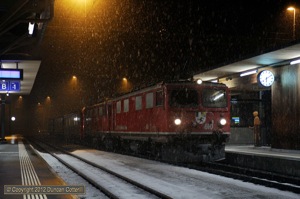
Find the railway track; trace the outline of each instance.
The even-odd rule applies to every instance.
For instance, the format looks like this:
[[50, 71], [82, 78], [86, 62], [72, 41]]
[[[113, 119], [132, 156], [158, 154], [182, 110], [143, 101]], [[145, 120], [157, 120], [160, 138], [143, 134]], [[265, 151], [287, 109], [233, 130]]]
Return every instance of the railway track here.
[[166, 163], [177, 166], [180, 166], [205, 172], [231, 178], [253, 183], [253, 184], [262, 185], [267, 187], [274, 188], [285, 191], [288, 191], [300, 194], [300, 178], [296, 177], [279, 174], [277, 173], [260, 170], [242, 167], [233, 165], [229, 163], [222, 162], [215, 162], [211, 163], [205, 162], [192, 164], [188, 163], [176, 163], [173, 161], [168, 161], [159, 159], [155, 157], [133, 154], [128, 154], [129, 155], [151, 160], [158, 161]]
[[146, 156], [133, 154], [126, 154], [129, 155], [136, 156], [138, 157], [166, 163], [177, 166], [180, 166], [184, 167], [214, 174], [235, 179], [241, 180], [245, 182], [250, 182], [254, 184], [261, 185], [272, 188], [275, 188], [280, 190], [293, 192], [300, 194], [300, 178], [296, 177], [279, 174], [277, 173], [260, 170], [247, 168], [233, 165], [229, 163], [217, 162], [209, 163], [205, 162], [193, 164], [187, 163], [174, 163], [174, 161], [159, 160], [157, 157]]
[[235, 166], [223, 163], [203, 163], [196, 165], [187, 164], [181, 165], [189, 168], [211, 173], [223, 176], [241, 180], [246, 182], [250, 182], [256, 184], [278, 189], [280, 190], [289, 191], [296, 193], [300, 193], [300, 179], [296, 177], [290, 176], [285, 176], [277, 173], [269, 172], [258, 170]]
[[[30, 140], [30, 143], [51, 155], [68, 168], [76, 173], [103, 193], [108, 197], [114, 199], [125, 198], [128, 196], [138, 198], [156, 198], [169, 199], [172, 198], [160, 192], [131, 179], [120, 174], [89, 161], [74, 155], [68, 152], [61, 148], [50, 145], [37, 140]], [[97, 175], [97, 179], [101, 180], [96, 180], [92, 177]], [[56, 154], [59, 153], [59, 155]]]
[[[261, 185], [268, 187], [275, 188], [280, 190], [293, 192], [300, 194], [300, 179], [292, 176], [286, 176], [275, 173], [258, 170], [240, 167], [228, 164], [222, 163], [212, 163], [190, 164], [186, 164], [170, 162], [159, 160], [146, 156], [138, 155], [138, 157], [166, 163], [173, 165], [185, 167], [214, 174], [231, 178], [241, 180], [245, 182], [250, 182], [254, 184]], [[136, 156], [136, 154], [126, 154], [129, 155]], [[163, 198], [165, 197], [160, 197]]]

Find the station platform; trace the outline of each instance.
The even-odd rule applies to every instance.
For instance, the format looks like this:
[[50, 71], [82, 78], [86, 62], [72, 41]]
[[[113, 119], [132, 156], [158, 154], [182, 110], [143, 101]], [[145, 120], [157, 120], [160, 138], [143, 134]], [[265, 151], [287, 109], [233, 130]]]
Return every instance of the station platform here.
[[[42, 189], [46, 190], [61, 186], [66, 186], [66, 184], [60, 177], [55, 174], [44, 160], [38, 155], [34, 151], [26, 142], [22, 137], [10, 136], [12, 137], [6, 137], [6, 142], [0, 144], [0, 199], [24, 199], [29, 198], [52, 199], [61, 199], [66, 198], [70, 199], [77, 198], [76, 196], [67, 194], [43, 194], [44, 192], [40, 190]], [[39, 194], [21, 194], [27, 191], [31, 191], [30, 193], [36, 192]]]
[[225, 148], [226, 157], [226, 161], [242, 167], [244, 167], [278, 173], [279, 174], [291, 176], [300, 178], [300, 150], [287, 150], [275, 149], [270, 147], [264, 146], [258, 147], [254, 147], [254, 145], [227, 145]]

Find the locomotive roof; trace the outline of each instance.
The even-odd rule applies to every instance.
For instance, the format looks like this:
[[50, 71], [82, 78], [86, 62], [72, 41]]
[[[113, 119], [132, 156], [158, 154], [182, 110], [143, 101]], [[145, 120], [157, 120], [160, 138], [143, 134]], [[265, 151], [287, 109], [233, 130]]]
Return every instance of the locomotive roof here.
[[[117, 100], [125, 98], [138, 94], [157, 89], [161, 88], [166, 85], [196, 85], [196, 83], [195, 82], [183, 80], [184, 81], [166, 81], [158, 83], [135, 89], [130, 92], [120, 95], [111, 99], [106, 100], [96, 104], [84, 107], [83, 109], [89, 107], [99, 106], [99, 105], [111, 102]], [[211, 86], [218, 86], [227, 87], [225, 84], [221, 83], [205, 82], [205, 80], [202, 84], [202, 85]]]
[[[196, 85], [196, 83], [191, 81], [187, 81], [186, 80], [182, 81], [166, 81], [150, 85], [147, 87], [139, 88], [135, 89], [128, 93], [124, 94], [121, 95], [112, 99], [113, 100], [117, 100], [123, 98], [124, 98], [137, 94], [142, 93], [156, 89], [162, 88], [163, 86], [168, 85]], [[204, 82], [203, 81], [202, 85], [211, 86], [221, 86], [226, 87], [226, 85], [222, 83]]]

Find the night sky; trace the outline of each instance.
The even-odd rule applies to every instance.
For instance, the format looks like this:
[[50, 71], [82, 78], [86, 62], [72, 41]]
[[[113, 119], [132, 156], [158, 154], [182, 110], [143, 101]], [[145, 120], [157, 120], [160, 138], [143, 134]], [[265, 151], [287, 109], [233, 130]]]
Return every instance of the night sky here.
[[[66, 113], [111, 97], [118, 93], [122, 78], [126, 77], [130, 83], [136, 87], [165, 80], [177, 79], [191, 77], [193, 74], [211, 69], [220, 65], [256, 55], [292, 42], [292, 13], [285, 9], [290, 5], [299, 6], [292, 1], [272, 0], [200, 0], [196, 1], [186, 0], [182, 1], [158, 0], [56, 0], [54, 18], [48, 25], [39, 52], [42, 59], [42, 63], [30, 97], [34, 103], [44, 101], [48, 95], [55, 103], [54, 114]], [[76, 75], [78, 79], [76, 86], [70, 87], [69, 83], [72, 75]], [[296, 13], [296, 20], [300, 24], [300, 14]], [[296, 31], [297, 37], [300, 38], [300, 32]]]

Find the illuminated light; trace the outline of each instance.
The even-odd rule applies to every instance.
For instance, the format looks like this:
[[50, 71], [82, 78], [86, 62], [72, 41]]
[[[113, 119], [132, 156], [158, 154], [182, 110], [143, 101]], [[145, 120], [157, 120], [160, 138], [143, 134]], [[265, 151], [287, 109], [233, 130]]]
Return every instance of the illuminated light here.
[[74, 121], [80, 121], [80, 118], [78, 117], [74, 117]]
[[15, 121], [16, 119], [13, 115], [11, 118], [11, 121]]
[[248, 71], [240, 74], [240, 78], [241, 77], [254, 74], [257, 73], [257, 70], [251, 70], [253, 71]]
[[295, 9], [294, 7], [288, 7], [287, 10], [292, 11], [296, 10]]
[[218, 83], [218, 80], [213, 80], [210, 82], [214, 83]]
[[199, 79], [195, 82], [200, 85], [201, 84], [204, 82], [200, 79]]
[[220, 124], [224, 126], [224, 124], [225, 126], [227, 122], [226, 119], [222, 118], [220, 120]]
[[222, 93], [217, 95], [212, 99], [215, 101], [224, 96], [224, 93]]
[[35, 24], [30, 22], [29, 21], [28, 30], [29, 35], [32, 35], [34, 31], [34, 28]]
[[74, 75], [73, 74], [72, 79], [76, 79], [78, 78]]
[[178, 118], [174, 120], [175, 125], [180, 125], [181, 123], [181, 119]]
[[291, 60], [290, 65], [292, 65], [300, 63], [300, 59], [292, 61]]

